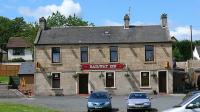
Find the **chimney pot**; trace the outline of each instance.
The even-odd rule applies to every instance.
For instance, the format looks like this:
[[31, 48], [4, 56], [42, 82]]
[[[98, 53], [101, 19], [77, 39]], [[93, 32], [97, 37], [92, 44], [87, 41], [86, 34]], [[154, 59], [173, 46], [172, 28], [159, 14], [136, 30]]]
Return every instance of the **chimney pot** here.
[[168, 26], [167, 19], [167, 14], [165, 13], [161, 15], [161, 25], [164, 29], [165, 28]]
[[130, 18], [127, 13], [124, 17], [124, 28], [126, 29], [130, 28], [129, 27]]
[[45, 30], [46, 28], [46, 19], [43, 17], [42, 16], [39, 20], [39, 25], [41, 29]]

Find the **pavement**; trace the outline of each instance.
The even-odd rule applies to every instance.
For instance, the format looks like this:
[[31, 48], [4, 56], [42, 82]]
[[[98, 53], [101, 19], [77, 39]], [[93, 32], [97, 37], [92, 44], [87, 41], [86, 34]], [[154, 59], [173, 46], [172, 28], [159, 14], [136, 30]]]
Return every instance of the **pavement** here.
[[[48, 96], [44, 97], [40, 97], [24, 98], [0, 98], [0, 102], [9, 102], [27, 104], [41, 106], [47, 107], [63, 111], [64, 112], [87, 112], [87, 108], [86, 107], [87, 101], [86, 96]], [[150, 96], [153, 98], [152, 101], [152, 108], [154, 108], [158, 110], [158, 112], [172, 107], [180, 102], [184, 96], [185, 95], [176, 95], [172, 94], [174, 95], [160, 95]], [[112, 100], [113, 112], [126, 112], [126, 99], [125, 101], [126, 96], [112, 96]]]

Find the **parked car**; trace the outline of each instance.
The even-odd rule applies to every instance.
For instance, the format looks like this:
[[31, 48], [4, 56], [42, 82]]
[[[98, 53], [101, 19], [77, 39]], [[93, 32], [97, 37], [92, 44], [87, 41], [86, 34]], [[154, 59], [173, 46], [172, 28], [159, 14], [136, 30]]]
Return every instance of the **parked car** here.
[[197, 93], [200, 93], [200, 91], [191, 91], [190, 93], [189, 91], [183, 99], [184, 100], [185, 100], [191, 96]]
[[184, 100], [181, 100], [183, 101], [179, 104], [170, 109], [162, 111], [163, 112], [200, 112], [200, 93], [197, 93], [193, 95]]
[[146, 94], [148, 93], [142, 92], [132, 92], [132, 94], [131, 92], [126, 100], [127, 100], [127, 112], [137, 109], [147, 109], [151, 108], [151, 101], [148, 95]]
[[91, 112], [97, 110], [106, 111], [111, 112], [112, 108], [111, 98], [113, 98], [107, 93], [109, 92], [101, 91], [95, 91], [97, 92], [93, 92], [89, 95], [90, 96], [86, 98], [88, 99], [87, 106], [88, 112]]

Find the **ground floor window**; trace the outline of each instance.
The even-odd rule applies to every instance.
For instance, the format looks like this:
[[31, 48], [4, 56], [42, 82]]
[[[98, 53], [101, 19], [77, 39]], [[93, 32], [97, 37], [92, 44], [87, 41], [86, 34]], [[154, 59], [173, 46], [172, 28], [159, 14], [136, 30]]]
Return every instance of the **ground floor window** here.
[[60, 88], [60, 73], [52, 73], [52, 88]]
[[150, 85], [150, 72], [141, 72], [141, 77], [140, 75], [141, 79], [140, 77], [141, 87], [149, 87]]
[[106, 87], [115, 87], [114, 81], [115, 83], [114, 78], [114, 72], [106, 72]]

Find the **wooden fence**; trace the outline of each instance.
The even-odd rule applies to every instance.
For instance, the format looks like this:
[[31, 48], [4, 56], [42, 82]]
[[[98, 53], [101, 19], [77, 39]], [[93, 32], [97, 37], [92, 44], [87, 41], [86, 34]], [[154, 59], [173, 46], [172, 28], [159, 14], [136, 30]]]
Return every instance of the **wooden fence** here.
[[19, 71], [20, 65], [4, 65], [0, 64], [0, 76], [17, 76]]

